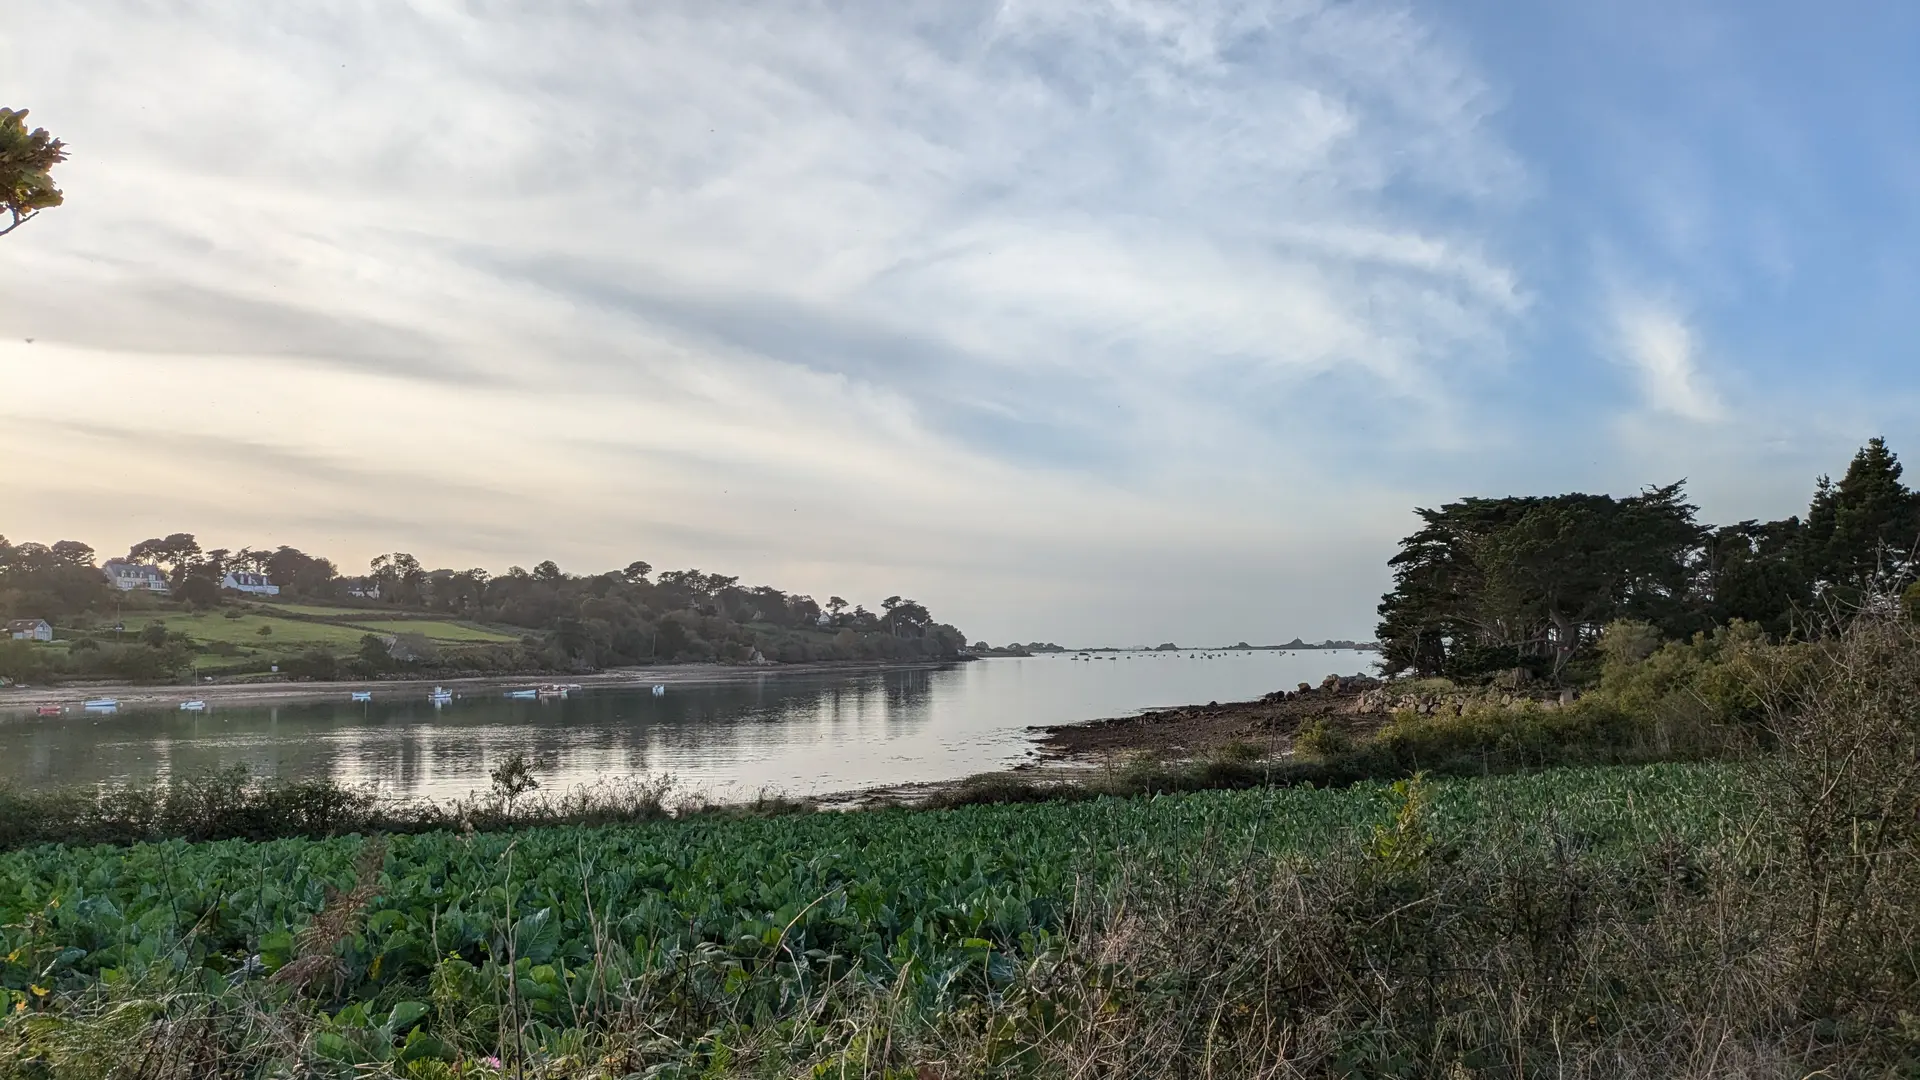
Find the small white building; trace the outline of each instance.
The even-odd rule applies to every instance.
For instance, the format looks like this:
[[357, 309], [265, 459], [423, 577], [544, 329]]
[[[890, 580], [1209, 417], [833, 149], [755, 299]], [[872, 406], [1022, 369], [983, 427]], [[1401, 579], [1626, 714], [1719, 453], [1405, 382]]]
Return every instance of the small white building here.
[[155, 566], [123, 560], [108, 560], [102, 567], [102, 571], [114, 586], [123, 591], [147, 591], [157, 593], [170, 593], [170, 583], [165, 573]]
[[226, 589], [251, 594], [277, 596], [280, 591], [279, 587], [271, 582], [266, 575], [243, 571], [230, 571], [223, 577], [222, 586]]
[[53, 641], [53, 627], [43, 619], [18, 619], [10, 621], [6, 624], [6, 634], [12, 640], [21, 640], [47, 642]]

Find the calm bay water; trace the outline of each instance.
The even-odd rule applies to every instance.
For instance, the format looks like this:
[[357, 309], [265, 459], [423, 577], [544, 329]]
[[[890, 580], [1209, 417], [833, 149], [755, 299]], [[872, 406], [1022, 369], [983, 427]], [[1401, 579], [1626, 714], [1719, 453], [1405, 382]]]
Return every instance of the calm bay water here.
[[1248, 699], [1304, 681], [1368, 670], [1374, 653], [1311, 651], [1100, 655], [1087, 661], [1063, 656], [990, 659], [935, 669], [855, 673], [769, 674], [745, 681], [674, 685], [661, 697], [644, 690], [583, 690], [562, 701], [510, 701], [496, 692], [477, 692], [436, 708], [420, 692], [376, 691], [373, 703], [332, 702], [223, 707], [199, 714], [157, 710], [0, 721], [0, 779], [31, 788], [148, 779], [244, 763], [258, 775], [371, 784], [387, 795], [453, 797], [486, 787], [486, 772], [505, 755], [520, 750], [542, 763], [541, 780], [549, 790], [605, 779], [671, 774], [679, 788], [728, 799], [770, 789], [804, 796], [905, 782], [944, 780], [1015, 764], [1031, 752], [1029, 726], [1090, 720], [1160, 706]]

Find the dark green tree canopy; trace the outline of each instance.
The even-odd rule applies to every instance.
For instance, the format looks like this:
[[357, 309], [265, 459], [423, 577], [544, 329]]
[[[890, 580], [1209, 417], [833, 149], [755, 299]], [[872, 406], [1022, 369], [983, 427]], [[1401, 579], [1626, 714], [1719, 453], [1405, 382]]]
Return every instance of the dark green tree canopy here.
[[1808, 609], [1812, 594], [1801, 551], [1804, 529], [1801, 520], [1795, 517], [1767, 523], [1750, 520], [1714, 529], [1703, 547], [1696, 588], [1704, 605], [1705, 621], [1716, 626], [1738, 619], [1755, 624], [1777, 638], [1795, 633], [1797, 619]]
[[0, 235], [7, 234], [45, 209], [61, 205], [63, 197], [51, 178], [51, 169], [67, 157], [65, 145], [42, 128], [28, 129], [26, 125], [27, 110], [0, 107], [0, 208], [11, 217], [0, 229]]
[[1874, 438], [1856, 454], [1838, 485], [1823, 476], [1819, 480], [1809, 513], [1802, 551], [1807, 571], [1820, 591], [1837, 590], [1843, 599], [1852, 599], [1866, 591], [1881, 590], [1904, 577], [1910, 570], [1920, 538], [1920, 498], [1902, 483], [1902, 466], [1882, 438]]
[[1601, 628], [1615, 619], [1641, 620], [1666, 637], [1679, 637], [1741, 619], [1777, 637], [1808, 633], [1824, 608], [1852, 609], [1869, 596], [1897, 596], [1920, 567], [1920, 497], [1903, 485], [1899, 461], [1877, 437], [1860, 450], [1838, 484], [1820, 477], [1807, 517], [1706, 528], [1698, 524], [1678, 482], [1623, 499], [1582, 494], [1502, 499], [1470, 498], [1417, 512], [1423, 523], [1390, 561], [1396, 584], [1380, 603], [1378, 633], [1387, 670], [1467, 677], [1516, 666], [1556, 677], [1576, 655], [1591, 649]]
[[202, 563], [203, 555], [200, 545], [192, 534], [176, 533], [162, 538], [152, 538], [133, 545], [129, 550], [128, 559], [137, 562], [152, 562], [167, 569], [171, 583], [178, 588], [186, 575]]
[[1677, 483], [1625, 498], [1577, 493], [1552, 497], [1476, 498], [1417, 511], [1425, 527], [1405, 540], [1392, 561], [1397, 586], [1380, 604], [1380, 637], [1389, 668], [1432, 673], [1539, 666], [1556, 674], [1575, 653], [1592, 642], [1606, 623], [1622, 617], [1672, 623], [1683, 611], [1692, 555], [1705, 537]]

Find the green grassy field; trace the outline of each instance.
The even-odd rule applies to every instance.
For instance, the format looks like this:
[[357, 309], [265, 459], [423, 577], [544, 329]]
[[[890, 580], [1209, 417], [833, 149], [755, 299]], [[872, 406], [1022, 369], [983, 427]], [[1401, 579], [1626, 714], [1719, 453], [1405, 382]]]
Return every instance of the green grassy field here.
[[352, 619], [360, 617], [379, 617], [382, 613], [376, 609], [303, 603], [287, 603], [276, 601], [261, 601], [259, 606], [278, 612], [333, 619]]
[[[423, 619], [385, 619], [342, 621], [285, 618], [248, 612], [232, 618], [224, 610], [198, 613], [160, 613], [127, 617], [124, 622], [129, 640], [151, 622], [163, 622], [169, 630], [186, 633], [199, 642], [226, 642], [244, 648], [278, 651], [305, 649], [318, 645], [345, 651], [356, 649], [365, 634], [413, 633], [435, 641], [453, 644], [510, 643], [519, 640], [513, 635], [447, 620]], [[262, 635], [262, 626], [271, 630]]]
[[381, 633], [408, 633], [419, 634], [435, 641], [453, 643], [511, 643], [519, 640], [519, 636], [466, 624], [443, 620], [426, 620], [394, 619], [392, 620], [369, 621], [355, 620], [353, 626]]
[[[154, 622], [163, 622], [169, 631], [185, 633], [200, 642], [226, 642], [244, 648], [278, 651], [309, 648], [317, 645], [348, 651], [355, 649], [368, 630], [340, 624], [245, 614], [233, 619], [218, 610], [193, 614], [177, 612], [128, 617], [124, 619], [126, 638], [131, 640], [144, 628]], [[106, 640], [112, 640], [112, 633], [100, 635]], [[259, 633], [262, 627], [270, 628], [268, 634]]]

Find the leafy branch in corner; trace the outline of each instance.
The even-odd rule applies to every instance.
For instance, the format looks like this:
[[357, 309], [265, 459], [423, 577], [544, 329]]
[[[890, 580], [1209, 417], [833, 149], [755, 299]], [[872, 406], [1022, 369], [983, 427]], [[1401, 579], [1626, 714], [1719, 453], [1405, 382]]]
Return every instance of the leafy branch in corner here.
[[27, 110], [0, 107], [0, 206], [12, 220], [0, 229], [0, 236], [10, 233], [45, 209], [61, 205], [64, 197], [51, 179], [51, 168], [67, 159], [66, 145], [43, 128], [28, 129], [26, 125]]

